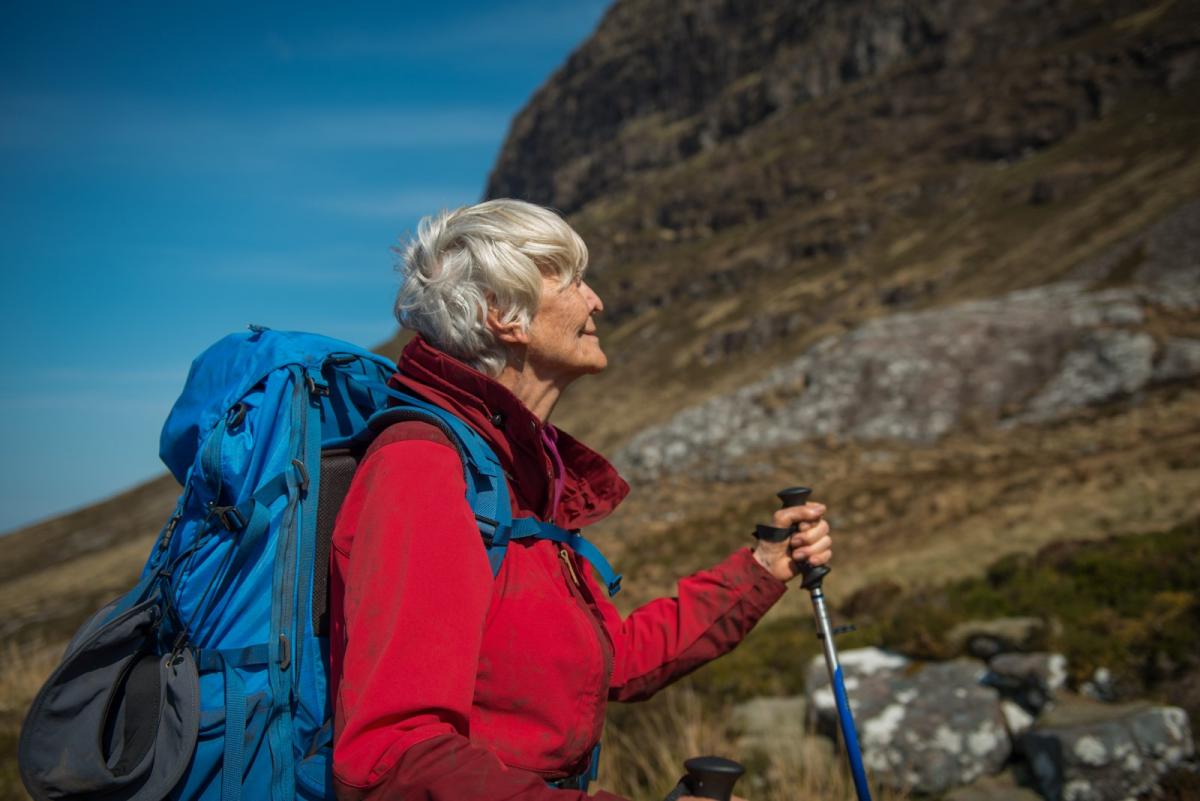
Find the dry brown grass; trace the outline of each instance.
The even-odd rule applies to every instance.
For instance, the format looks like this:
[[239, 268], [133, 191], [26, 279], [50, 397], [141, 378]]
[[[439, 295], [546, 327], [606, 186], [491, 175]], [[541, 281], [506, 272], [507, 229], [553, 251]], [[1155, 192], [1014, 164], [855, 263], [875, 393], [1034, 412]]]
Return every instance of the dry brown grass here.
[[33, 698], [53, 669], [57, 666], [65, 647], [65, 642], [48, 643], [36, 640], [22, 645], [10, 642], [0, 648], [0, 717], [23, 716]]
[[21, 722], [31, 702], [43, 683], [59, 662], [66, 643], [61, 641], [51, 643], [39, 638], [23, 643], [8, 641], [0, 650], [0, 798], [4, 801], [28, 801], [29, 797], [21, 784], [17, 770], [16, 753]]
[[[666, 690], [652, 702], [612, 711], [605, 731], [598, 788], [638, 801], [660, 801], [682, 776], [684, 759], [700, 755], [718, 755], [743, 761], [748, 770], [735, 789], [735, 794], [753, 801], [851, 801], [857, 796], [841, 757], [834, 755], [826, 740], [816, 735], [806, 735], [793, 742], [783, 742], [768, 753], [746, 750], [729, 724], [729, 707], [707, 705], [699, 695], [684, 686]], [[872, 795], [880, 801], [900, 801], [908, 795], [876, 786]]]

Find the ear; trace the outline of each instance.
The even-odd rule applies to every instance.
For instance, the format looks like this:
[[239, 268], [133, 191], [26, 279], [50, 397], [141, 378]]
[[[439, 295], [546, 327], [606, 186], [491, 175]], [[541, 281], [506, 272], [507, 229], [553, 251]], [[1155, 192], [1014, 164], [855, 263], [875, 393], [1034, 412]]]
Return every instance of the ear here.
[[489, 305], [486, 320], [486, 324], [496, 338], [507, 345], [528, 344], [529, 340], [528, 331], [517, 321], [503, 322], [499, 311], [496, 307]]

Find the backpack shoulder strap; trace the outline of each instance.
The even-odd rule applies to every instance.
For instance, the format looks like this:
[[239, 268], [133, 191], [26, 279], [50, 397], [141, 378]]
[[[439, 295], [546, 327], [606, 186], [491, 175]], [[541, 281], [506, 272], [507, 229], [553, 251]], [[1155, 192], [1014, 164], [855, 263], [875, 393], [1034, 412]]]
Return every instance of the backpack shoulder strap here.
[[404, 396], [399, 404], [377, 412], [368, 422], [368, 427], [374, 436], [398, 422], [417, 421], [430, 424], [442, 432], [458, 452], [463, 465], [467, 500], [475, 517], [488, 552], [488, 556], [493, 575], [498, 573], [507, 550], [507, 537], [497, 541], [495, 535], [498, 528], [511, 525], [512, 519], [511, 507], [506, 480], [498, 459], [483, 438], [468, 425], [451, 413], [413, 396]]
[[[381, 433], [394, 425], [410, 421], [426, 424], [436, 429], [457, 452], [463, 465], [468, 502], [475, 516], [485, 545], [493, 575], [498, 573], [507, 548], [507, 539], [498, 546], [493, 545], [492, 535], [500, 520], [511, 518], [507, 489], [498, 461], [478, 435], [451, 415], [410, 396], [403, 396], [390, 387], [380, 384], [371, 387], [400, 400], [402, 404], [382, 409], [371, 415], [366, 426], [356, 436], [326, 443], [321, 453], [314, 562], [322, 568], [314, 570], [311, 605], [313, 630], [321, 636], [329, 633], [328, 567], [336, 521], [357, 469]], [[412, 400], [423, 406], [409, 405]]]
[[576, 531], [567, 531], [553, 524], [530, 517], [514, 518], [504, 473], [498, 458], [480, 434], [452, 413], [416, 397], [387, 387], [388, 394], [400, 403], [376, 413], [367, 423], [374, 435], [397, 422], [408, 420], [421, 420], [439, 428], [456, 447], [463, 463], [468, 502], [474, 514], [486, 547], [493, 575], [498, 574], [510, 542], [515, 539], [535, 538], [552, 540], [570, 548], [592, 565], [600, 575], [611, 597], [619, 591], [622, 576], [615, 572], [598, 548]]

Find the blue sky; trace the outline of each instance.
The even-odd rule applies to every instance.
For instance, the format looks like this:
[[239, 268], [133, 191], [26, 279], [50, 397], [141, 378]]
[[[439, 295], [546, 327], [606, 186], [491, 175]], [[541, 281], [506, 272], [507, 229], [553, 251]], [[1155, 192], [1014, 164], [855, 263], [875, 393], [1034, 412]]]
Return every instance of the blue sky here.
[[0, 340], [0, 434], [7, 450], [0, 487], [0, 531], [92, 502], [163, 471], [156, 454], [159, 429], [195, 355], [218, 337], [253, 322], [276, 328], [314, 330], [370, 346], [394, 332], [389, 306], [396, 286], [391, 248], [424, 214], [478, 200], [512, 115], [597, 24], [607, 4], [602, 0], [519, 0], [515, 2], [282, 4], [5, 2], [0, 39], [0, 236], [3, 240], [3, 336]]

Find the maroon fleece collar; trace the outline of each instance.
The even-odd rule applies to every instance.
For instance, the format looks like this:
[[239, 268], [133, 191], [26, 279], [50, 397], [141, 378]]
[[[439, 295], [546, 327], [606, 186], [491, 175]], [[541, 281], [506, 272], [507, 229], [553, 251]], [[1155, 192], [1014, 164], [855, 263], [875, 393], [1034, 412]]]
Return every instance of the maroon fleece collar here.
[[[493, 379], [428, 344], [418, 335], [405, 348], [398, 363], [399, 371], [391, 380], [405, 389], [457, 414], [487, 440], [507, 471], [519, 505], [549, 520], [553, 491], [553, 466], [542, 442], [543, 427], [552, 427], [538, 419], [511, 391]], [[582, 528], [608, 516], [630, 491], [628, 485], [605, 458], [556, 427], [557, 449], [565, 467], [562, 496], [553, 522], [565, 528]]]

